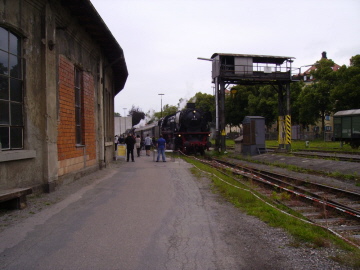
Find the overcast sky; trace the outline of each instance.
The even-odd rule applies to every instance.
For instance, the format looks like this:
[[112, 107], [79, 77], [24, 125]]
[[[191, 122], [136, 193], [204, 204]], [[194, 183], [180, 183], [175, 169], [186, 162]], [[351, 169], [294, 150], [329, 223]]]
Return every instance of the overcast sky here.
[[162, 94], [162, 104], [177, 105], [181, 98], [189, 99], [198, 92], [213, 94], [213, 85], [211, 81], [211, 62], [198, 60], [197, 57], [210, 58], [213, 53], [228, 53], [285, 56], [296, 57], [292, 66], [297, 67], [312, 64], [321, 59], [321, 53], [326, 50], [328, 58], [340, 65], [348, 65], [351, 57], [360, 53], [360, 0], [354, 0], [225, 0], [90, 0], [124, 51], [129, 75], [124, 88], [115, 98], [115, 112], [119, 112], [122, 116], [134, 105], [146, 113], [150, 110], [160, 111]]

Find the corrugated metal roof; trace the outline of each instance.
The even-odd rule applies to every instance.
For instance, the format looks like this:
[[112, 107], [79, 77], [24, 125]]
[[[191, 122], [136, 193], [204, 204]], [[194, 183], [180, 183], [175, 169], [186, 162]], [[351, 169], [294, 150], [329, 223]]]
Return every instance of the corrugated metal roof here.
[[351, 110], [347, 110], [339, 111], [334, 114], [334, 116], [347, 116], [356, 115], [360, 115], [360, 109], [353, 109]]
[[114, 79], [115, 95], [119, 93], [124, 87], [128, 76], [128, 72], [123, 51], [122, 49], [103, 20], [89, 0], [61, 0], [61, 4], [69, 9], [72, 15], [78, 18], [78, 20], [81, 25], [88, 33], [92, 38], [98, 42], [110, 64], [113, 63], [111, 67], [114, 73]]
[[286, 60], [296, 59], [294, 58], [296, 57], [282, 56], [262, 55], [242, 54], [221, 53], [220, 53], [214, 53], [211, 57], [211, 59], [215, 58], [217, 55], [222, 56], [242, 57], [244, 57], [253, 58], [253, 62], [256, 63], [266, 63], [281, 64]]

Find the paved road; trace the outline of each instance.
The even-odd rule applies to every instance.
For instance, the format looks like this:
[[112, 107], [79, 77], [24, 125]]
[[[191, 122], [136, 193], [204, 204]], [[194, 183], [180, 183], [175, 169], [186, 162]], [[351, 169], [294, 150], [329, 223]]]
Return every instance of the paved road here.
[[290, 246], [292, 240], [282, 230], [271, 228], [256, 218], [246, 215], [212, 192], [207, 179], [197, 179], [189, 171], [190, 165], [179, 159], [173, 161], [154, 163], [152, 157], [143, 156], [132, 162], [118, 162], [115, 167], [97, 172], [98, 179], [90, 181], [81, 188], [73, 191], [73, 187], [86, 178], [82, 179], [69, 186], [65, 199], [60, 201], [0, 232], [0, 269], [53, 270], [63, 269], [106, 270], [112, 269], [125, 270], [190, 270], [283, 269], [344, 269], [326, 258], [331, 254], [326, 251], [324, 256], [319, 249], [297, 248]]
[[215, 253], [206, 212], [202, 206], [201, 196], [192, 176], [188, 169], [189, 165], [181, 160], [155, 163], [151, 157], [142, 156], [134, 162], [126, 163], [103, 178], [77, 192], [62, 202], [34, 216], [22, 224], [0, 233], [0, 268], [11, 269], [215, 269], [213, 261]]

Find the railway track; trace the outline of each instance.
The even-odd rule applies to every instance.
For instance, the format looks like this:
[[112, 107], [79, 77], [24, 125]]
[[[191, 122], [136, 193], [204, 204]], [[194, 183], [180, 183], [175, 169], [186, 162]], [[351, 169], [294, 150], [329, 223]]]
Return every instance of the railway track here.
[[294, 156], [309, 157], [314, 158], [333, 159], [341, 161], [354, 162], [360, 162], [360, 155], [353, 155], [334, 153], [328, 153], [318, 152], [320, 153], [314, 152], [294, 152], [292, 153]]
[[[354, 162], [360, 162], [360, 153], [356, 152], [350, 154], [347, 152], [343, 152], [318, 150], [298, 150], [300, 151], [293, 152], [289, 152], [290, 155], [301, 157], [305, 157], [323, 159], [332, 159], [341, 161]], [[276, 152], [277, 149], [273, 148], [270, 148], [266, 150], [269, 152]]]
[[313, 152], [320, 153], [335, 154], [339, 154], [360, 156], [360, 152], [356, 152], [354, 151], [355, 152], [342, 151], [322, 150], [318, 149], [320, 150], [311, 149], [313, 150], [307, 149], [302, 149], [297, 151], [302, 152]]
[[287, 176], [266, 170], [261, 170], [256, 168], [234, 163], [228, 160], [211, 159], [207, 164], [217, 168], [230, 170], [233, 174], [244, 176], [252, 181], [257, 183], [256, 187], [256, 191], [269, 197], [273, 196], [274, 190], [280, 193], [285, 192], [290, 194], [289, 199], [285, 200], [281, 200], [281, 203], [297, 212], [301, 213], [306, 219], [317, 225], [325, 228], [337, 234], [356, 246], [360, 247], [360, 194], [334, 187], [332, 187], [310, 181]]

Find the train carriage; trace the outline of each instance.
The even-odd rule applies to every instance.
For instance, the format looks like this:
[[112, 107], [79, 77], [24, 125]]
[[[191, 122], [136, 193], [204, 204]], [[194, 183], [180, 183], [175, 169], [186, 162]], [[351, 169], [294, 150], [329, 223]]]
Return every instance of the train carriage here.
[[153, 137], [158, 138], [160, 133], [158, 123], [154, 124], [152, 124], [137, 128], [133, 128], [132, 132], [135, 136], [139, 135], [142, 140], [148, 135], [152, 138]]
[[360, 146], [360, 109], [350, 110], [340, 111], [334, 114], [334, 138], [336, 141], [340, 141], [350, 145], [354, 150]]

